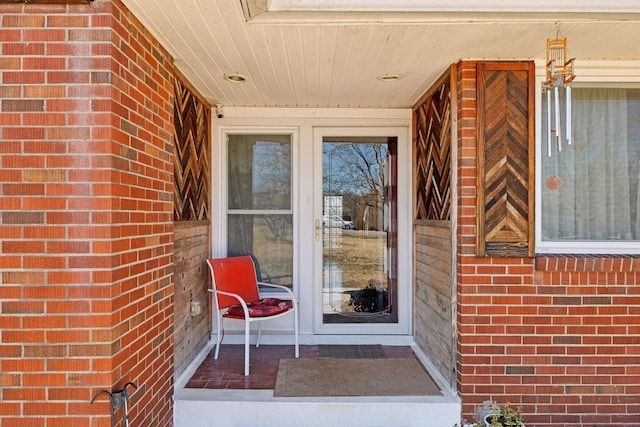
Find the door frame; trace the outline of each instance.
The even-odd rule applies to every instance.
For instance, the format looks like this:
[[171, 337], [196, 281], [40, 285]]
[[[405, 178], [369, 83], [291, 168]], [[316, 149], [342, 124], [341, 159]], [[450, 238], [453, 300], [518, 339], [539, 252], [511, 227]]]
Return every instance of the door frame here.
[[212, 245], [212, 257], [221, 257], [226, 256], [228, 224], [227, 217], [228, 209], [227, 205], [228, 195], [227, 139], [227, 135], [263, 135], [267, 134], [291, 135], [291, 209], [293, 220], [293, 228], [294, 232], [292, 277], [294, 294], [299, 295], [298, 276], [299, 257], [300, 249], [299, 240], [296, 235], [299, 231], [299, 216], [297, 212], [299, 189], [299, 183], [297, 178], [299, 171], [298, 153], [299, 149], [299, 128], [292, 126], [267, 127], [259, 126], [225, 126], [219, 128], [219, 143], [216, 151], [219, 161], [211, 163], [217, 167], [217, 175], [212, 174], [212, 179], [217, 179], [218, 185], [213, 193], [212, 202], [218, 209], [212, 209], [212, 232], [217, 235], [216, 243]]
[[411, 150], [408, 128], [395, 126], [386, 127], [382, 126], [332, 127], [318, 126], [313, 128], [313, 160], [314, 164], [313, 189], [313, 198], [314, 214], [311, 222], [315, 224], [318, 220], [322, 224], [323, 195], [322, 186], [322, 149], [324, 137], [332, 137], [352, 136], [393, 137], [397, 138], [397, 169], [396, 173], [397, 185], [397, 266], [397, 283], [398, 323], [327, 324], [323, 323], [323, 270], [322, 266], [323, 254], [323, 238], [313, 240], [313, 314], [314, 334], [321, 335], [410, 335], [412, 331], [413, 306], [412, 301], [412, 247], [411, 242], [412, 208], [410, 202], [411, 186]]
[[[406, 215], [406, 229], [399, 229], [400, 236], [407, 246], [399, 248], [399, 256], [404, 258], [406, 267], [398, 266], [407, 273], [406, 278], [412, 276], [412, 246], [411, 240], [412, 213], [409, 195], [411, 191], [411, 141], [412, 109], [369, 108], [365, 109], [341, 108], [282, 108], [226, 107], [224, 119], [211, 120], [212, 137], [211, 158], [211, 257], [226, 256], [226, 163], [226, 148], [225, 133], [269, 133], [290, 132], [294, 134], [292, 155], [293, 166], [294, 232], [297, 236], [294, 243], [294, 293], [299, 297], [300, 317], [300, 343], [305, 344], [370, 344], [409, 345], [413, 343], [413, 320], [406, 316], [406, 329], [397, 333], [376, 335], [316, 334], [314, 328], [314, 229], [313, 175], [314, 171], [313, 136], [314, 128], [347, 128], [368, 129], [383, 127], [398, 135], [399, 153], [399, 169], [403, 175], [399, 177], [399, 216]], [[280, 332], [291, 329], [285, 318], [282, 323], [270, 321], [269, 330], [264, 331], [262, 338], [263, 344], [285, 344], [289, 336]], [[242, 328], [229, 323], [226, 327], [225, 341], [233, 343], [243, 343]]]

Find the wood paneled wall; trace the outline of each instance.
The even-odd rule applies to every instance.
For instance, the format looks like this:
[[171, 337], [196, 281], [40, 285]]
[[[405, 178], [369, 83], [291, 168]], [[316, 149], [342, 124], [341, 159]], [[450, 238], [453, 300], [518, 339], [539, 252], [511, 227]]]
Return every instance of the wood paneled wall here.
[[176, 76], [174, 89], [175, 95], [174, 120], [175, 124], [174, 189], [174, 221], [209, 220], [210, 200], [210, 133], [209, 128], [211, 111], [209, 106], [197, 92], [191, 88], [184, 78], [178, 72]]
[[[175, 286], [175, 326], [174, 333], [175, 337], [174, 352], [175, 376], [178, 377], [206, 344], [209, 338], [211, 329], [210, 300], [207, 290], [209, 286], [209, 275], [206, 260], [210, 251], [211, 244], [210, 235], [210, 225], [208, 221], [194, 221], [190, 222], [175, 222], [174, 254], [173, 261], [175, 268], [174, 276]], [[192, 299], [200, 303], [202, 310], [201, 314], [195, 316], [191, 315], [190, 307]]]
[[451, 111], [451, 74], [448, 70], [421, 99], [413, 109], [413, 122], [414, 142], [413, 159], [415, 183], [415, 199], [414, 218], [418, 220], [448, 220], [451, 216], [451, 145], [452, 139], [451, 126], [452, 122]]
[[[209, 276], [206, 260], [211, 252], [211, 227], [209, 218], [210, 206], [210, 133], [209, 128], [211, 109], [202, 96], [194, 90], [183, 76], [177, 73], [174, 86], [175, 98], [174, 116], [175, 124], [174, 197], [175, 243], [173, 261], [175, 268], [175, 376], [179, 376], [208, 341], [211, 329], [210, 300], [207, 290], [209, 286]], [[191, 300], [200, 304], [202, 312], [194, 316], [191, 309]]]
[[415, 263], [415, 298], [414, 302], [415, 318], [415, 340], [418, 346], [422, 349], [439, 371], [451, 384], [455, 384], [455, 337], [452, 294], [453, 289], [452, 270], [452, 242], [450, 221], [429, 221], [424, 225], [419, 224], [414, 227]]
[[453, 385], [455, 381], [455, 357], [454, 298], [453, 257], [451, 212], [452, 182], [452, 106], [455, 102], [452, 92], [455, 82], [453, 68], [444, 74], [413, 108], [413, 150], [415, 193], [414, 224], [413, 238], [414, 244], [414, 331], [416, 343], [427, 355], [443, 376]]
[[534, 64], [530, 62], [482, 62], [477, 64], [477, 134], [478, 138], [477, 159], [477, 245], [476, 252], [478, 256], [531, 257], [534, 252]]

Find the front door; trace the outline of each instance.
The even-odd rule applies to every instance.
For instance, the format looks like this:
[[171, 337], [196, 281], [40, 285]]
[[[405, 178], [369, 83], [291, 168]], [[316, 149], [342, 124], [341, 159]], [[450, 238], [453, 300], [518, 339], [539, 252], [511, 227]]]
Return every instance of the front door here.
[[233, 256], [251, 254], [257, 262], [259, 280], [293, 287], [301, 305], [300, 323], [302, 333], [319, 335], [322, 342], [340, 342], [340, 335], [361, 335], [370, 341], [406, 343], [411, 333], [411, 265], [409, 188], [410, 184], [410, 146], [407, 127], [313, 128], [313, 141], [301, 142], [296, 128], [271, 128], [267, 131], [228, 126], [223, 132], [220, 169], [224, 184], [220, 187], [218, 228], [214, 254]]
[[317, 302], [317, 333], [358, 334], [398, 333], [406, 328], [399, 323], [400, 316], [409, 309], [400, 305], [398, 274], [398, 137], [390, 129], [317, 129], [315, 135], [316, 179], [316, 217], [315, 221]]

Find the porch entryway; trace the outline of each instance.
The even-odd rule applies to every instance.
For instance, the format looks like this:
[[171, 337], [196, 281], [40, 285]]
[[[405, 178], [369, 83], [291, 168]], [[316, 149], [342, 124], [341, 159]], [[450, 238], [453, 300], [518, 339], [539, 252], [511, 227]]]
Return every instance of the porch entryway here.
[[[228, 115], [222, 123], [214, 123], [212, 155], [212, 182], [217, 183], [212, 189], [211, 253], [202, 256], [227, 256], [240, 247], [268, 255], [260, 260], [261, 273], [273, 280], [284, 277], [298, 296], [301, 308], [300, 341], [304, 346], [333, 345], [381, 345], [406, 351], [425, 368], [440, 390], [438, 395], [385, 394], [384, 389], [371, 395], [296, 397], [278, 397], [273, 389], [274, 373], [279, 362], [252, 362], [251, 377], [224, 378], [224, 369], [216, 370], [212, 377], [225, 381], [225, 388], [190, 387], [186, 386], [213, 348], [214, 339], [180, 375], [175, 385], [175, 425], [188, 427], [228, 425], [265, 426], [271, 425], [314, 426], [451, 426], [460, 421], [460, 401], [451, 387], [455, 382], [449, 375], [452, 371], [431, 355], [426, 356], [421, 324], [431, 319], [415, 318], [416, 308], [422, 313], [423, 292], [413, 293], [414, 266], [411, 212], [411, 174], [410, 111], [369, 110], [364, 118], [361, 112], [350, 111], [345, 123], [345, 109], [339, 112], [314, 110], [316, 114], [308, 117], [288, 112], [261, 110], [259, 115], [249, 117]], [[382, 245], [382, 265], [392, 266], [397, 293], [386, 300], [393, 305], [393, 318], [383, 309], [382, 315], [391, 318], [391, 322], [330, 323], [324, 311], [324, 258], [323, 218], [327, 206], [334, 207], [327, 198], [338, 194], [324, 194], [323, 147], [335, 147], [346, 142], [370, 149], [380, 143], [397, 151], [397, 164], [388, 162], [398, 173], [381, 179], [384, 190], [379, 212], [391, 212], [398, 222], [389, 229], [397, 247], [394, 263], [388, 264], [388, 245]], [[251, 350], [251, 358], [260, 356], [258, 352], [273, 346], [290, 352], [290, 324], [274, 324], [263, 335], [264, 348]], [[362, 239], [375, 230], [354, 222], [354, 229], [341, 228], [342, 245], [347, 238]], [[427, 239], [436, 245], [437, 260], [445, 269], [450, 266], [444, 252], [451, 256], [450, 245], [446, 241]], [[225, 326], [225, 339], [221, 349], [221, 362], [225, 360], [225, 347], [240, 343], [238, 331], [230, 324]], [[343, 202], [342, 221], [366, 217], [356, 208], [349, 214]], [[271, 364], [270, 385], [256, 378], [263, 366]], [[262, 189], [278, 189], [280, 196], [262, 197]], [[272, 262], [275, 254], [279, 260], [289, 259], [289, 269], [278, 268], [282, 263]], [[276, 168], [271, 160], [276, 152], [282, 164]], [[397, 211], [385, 205], [384, 200], [395, 200]], [[262, 185], [261, 181], [267, 178], [279, 185]], [[440, 322], [437, 335], [448, 335]], [[382, 220], [378, 233], [385, 233], [385, 216]], [[262, 248], [273, 248], [275, 240], [279, 250], [257, 251]], [[256, 172], [264, 167], [270, 174]], [[248, 140], [258, 135], [261, 142]], [[275, 235], [263, 234], [272, 230], [278, 231]], [[230, 236], [230, 229], [240, 232]]]
[[[299, 299], [301, 335], [309, 337], [308, 342], [331, 341], [331, 336], [369, 335], [397, 340], [400, 336], [407, 344], [412, 330], [410, 187], [410, 165], [411, 151], [408, 123], [386, 119], [387, 126], [372, 126], [371, 120], [352, 120], [353, 126], [329, 126], [321, 119], [288, 118], [270, 121], [269, 125], [237, 125], [230, 116], [218, 130], [219, 138], [213, 140], [214, 180], [219, 184], [213, 187], [213, 233], [212, 247], [213, 257], [251, 255], [258, 266], [258, 280], [290, 287]], [[273, 324], [274, 332], [289, 327]], [[227, 332], [232, 332], [233, 325], [227, 325]]]
[[[412, 362], [424, 369], [416, 373], [420, 384], [426, 385], [426, 389], [412, 390], [410, 385], [396, 384], [393, 376], [379, 372], [368, 372], [371, 377], [379, 377], [379, 382], [373, 381], [365, 397], [361, 391], [353, 393], [340, 387], [344, 381], [336, 384], [335, 392], [304, 392], [305, 396], [290, 394], [279, 396], [286, 380], [279, 372], [280, 361], [293, 359], [293, 348], [283, 345], [270, 345], [253, 348], [251, 353], [252, 373], [248, 378], [243, 375], [243, 345], [222, 345], [219, 359], [215, 361], [211, 347], [205, 349], [187, 372], [177, 381], [175, 397], [175, 426], [203, 427], [208, 426], [366, 426], [451, 426], [459, 422], [460, 402], [443, 378], [432, 368], [418, 349], [410, 346], [372, 346], [381, 348], [380, 353], [365, 348], [362, 355], [349, 349], [352, 354], [337, 354], [336, 357], [349, 357], [345, 359], [326, 357], [326, 349], [318, 345], [303, 345], [300, 349], [300, 360], [311, 362], [317, 361], [349, 364], [357, 361], [382, 367], [386, 362], [400, 367]], [[354, 376], [361, 376], [363, 372], [354, 370]], [[321, 374], [331, 376], [330, 371]]]

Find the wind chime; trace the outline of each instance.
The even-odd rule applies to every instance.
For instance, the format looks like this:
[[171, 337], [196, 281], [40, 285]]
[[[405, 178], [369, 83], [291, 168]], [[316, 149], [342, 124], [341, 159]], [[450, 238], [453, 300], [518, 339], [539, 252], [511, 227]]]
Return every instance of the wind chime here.
[[[552, 140], [556, 139], [558, 152], [562, 151], [562, 140], [563, 138], [561, 122], [560, 97], [560, 89], [564, 89], [566, 100], [565, 138], [568, 144], [571, 145], [571, 82], [575, 79], [574, 70], [574, 58], [568, 59], [567, 38], [559, 38], [559, 24], [557, 30], [556, 39], [547, 39], [547, 49], [546, 78], [545, 85], [547, 89], [547, 124], [548, 136], [547, 140], [548, 156], [551, 156], [552, 144]], [[554, 110], [552, 115], [552, 105]]]

